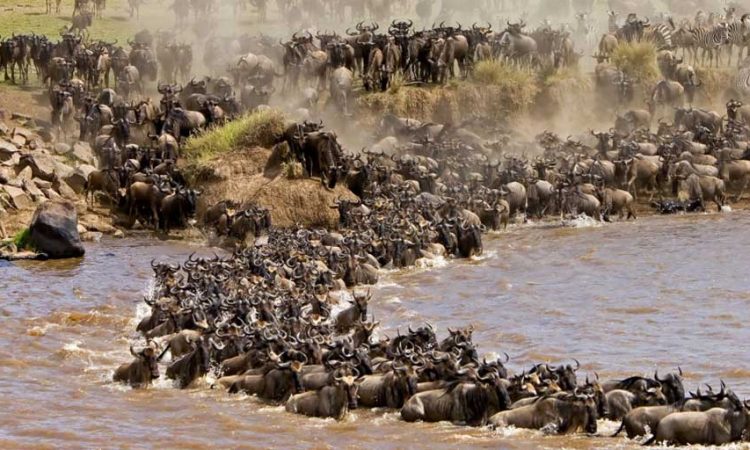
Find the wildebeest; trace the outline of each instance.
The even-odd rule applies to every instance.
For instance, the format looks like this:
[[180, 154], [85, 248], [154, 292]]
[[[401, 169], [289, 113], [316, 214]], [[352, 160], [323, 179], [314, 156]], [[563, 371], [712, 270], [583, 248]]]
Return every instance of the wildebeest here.
[[733, 409], [714, 408], [704, 412], [677, 412], [668, 415], [659, 421], [652, 438], [645, 444], [663, 443], [673, 445], [692, 445], [696, 444], [711, 445], [720, 445], [741, 440], [750, 430], [750, 414], [745, 404], [737, 404]]
[[187, 219], [195, 215], [197, 199], [201, 192], [191, 189], [180, 189], [175, 192], [166, 196], [160, 201], [159, 214], [160, 227], [163, 231], [168, 233], [172, 226], [183, 227]]
[[358, 385], [356, 380], [357, 376], [356, 371], [353, 375], [334, 375], [332, 383], [318, 390], [294, 395], [286, 403], [286, 411], [315, 417], [330, 417], [339, 420], [343, 419], [350, 409], [357, 409], [357, 397]]
[[533, 404], [506, 411], [500, 412], [492, 416], [489, 422], [494, 428], [501, 428], [512, 426], [519, 428], [539, 429], [551, 427], [559, 434], [565, 434], [583, 431], [590, 434], [597, 433], [597, 410], [595, 402], [591, 396], [571, 394], [561, 398], [551, 397], [538, 398]]
[[699, 202], [701, 211], [706, 211], [705, 203], [712, 201], [717, 205], [718, 211], [720, 211], [726, 199], [725, 192], [725, 182], [721, 179], [710, 176], [704, 176], [693, 174], [678, 178], [679, 192], [686, 196], [688, 200], [694, 200]]
[[236, 381], [229, 386], [229, 393], [235, 393], [242, 392], [251, 395], [256, 395], [260, 398], [270, 400], [281, 401], [296, 393], [300, 393], [304, 391], [300, 378], [300, 374], [303, 364], [301, 361], [292, 360], [284, 362], [279, 361], [273, 364], [275, 367], [261, 374], [250, 374], [238, 377]]
[[57, 134], [59, 139], [66, 139], [68, 131], [72, 125], [75, 112], [75, 107], [73, 101], [72, 93], [66, 90], [60, 90], [58, 89], [53, 91], [53, 99], [51, 117], [51, 122], [53, 126], [56, 126]]
[[85, 198], [89, 201], [89, 193], [90, 195], [90, 200], [89, 204], [93, 206], [95, 193], [99, 191], [105, 193], [113, 202], [117, 197], [118, 190], [120, 183], [116, 172], [114, 169], [97, 170], [90, 173], [84, 187]]
[[133, 346], [130, 347], [130, 353], [135, 357], [135, 361], [122, 365], [115, 370], [112, 381], [130, 384], [133, 388], [146, 387], [154, 380], [159, 378], [158, 360], [157, 347], [150, 341], [148, 346], [138, 352], [133, 351]]
[[405, 367], [395, 366], [392, 370], [385, 374], [377, 374], [364, 376], [359, 385], [359, 404], [366, 407], [378, 407], [401, 408], [408, 399], [417, 393], [417, 385], [418, 377], [416, 371], [413, 367]]
[[350, 116], [350, 111], [349, 106], [352, 98], [353, 82], [353, 75], [351, 71], [344, 67], [339, 67], [330, 75], [330, 89], [331, 99], [343, 115]]
[[340, 159], [342, 155], [342, 150], [335, 133], [327, 131], [317, 131], [301, 135], [296, 135], [295, 138], [300, 144], [301, 156], [301, 161], [307, 173], [312, 177], [319, 176], [323, 185], [331, 189], [335, 188], [341, 173], [340, 166]]
[[357, 321], [366, 321], [368, 301], [371, 299], [369, 294], [356, 293], [350, 307], [342, 311], [336, 316], [335, 323], [335, 329], [340, 333], [348, 333]]
[[174, 107], [168, 113], [163, 126], [162, 133], [166, 132], [170, 133], [175, 137], [179, 139], [188, 137], [205, 127], [206, 121], [204, 114], [196, 111], [190, 111], [180, 107]]
[[642, 391], [631, 392], [626, 390], [616, 389], [606, 393], [607, 411], [608, 411], [607, 418], [615, 421], [620, 420], [635, 407], [642, 406], [651, 406], [664, 405], [667, 403], [666, 398], [661, 390], [661, 386], [655, 386]]
[[411, 397], [401, 409], [401, 418], [408, 422], [422, 421], [429, 422], [450, 421], [456, 423], [464, 423], [471, 426], [478, 426], [486, 424], [489, 418], [498, 412], [506, 410], [510, 405], [510, 398], [503, 384], [496, 378], [489, 376], [485, 379], [478, 379], [474, 382], [457, 381], [445, 388], [421, 392]]
[[215, 349], [219, 351], [223, 349], [224, 344], [219, 344], [213, 340], [211, 336], [204, 336], [198, 341], [193, 343], [193, 349], [181, 358], [171, 363], [168, 367], [166, 373], [167, 377], [176, 381], [181, 389], [187, 388], [197, 379], [208, 373], [210, 360], [210, 352]]
[[118, 74], [117, 83], [117, 90], [122, 94], [125, 99], [130, 99], [133, 94], [137, 93], [142, 94], [143, 90], [141, 80], [141, 76], [139, 71], [134, 65], [128, 65], [122, 69], [122, 71]]

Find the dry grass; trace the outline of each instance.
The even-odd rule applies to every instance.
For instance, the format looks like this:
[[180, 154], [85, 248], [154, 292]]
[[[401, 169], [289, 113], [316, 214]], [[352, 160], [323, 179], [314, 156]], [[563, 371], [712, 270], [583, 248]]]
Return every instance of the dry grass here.
[[655, 83], [660, 77], [656, 62], [656, 48], [651, 42], [634, 42], [632, 43], [621, 43], [615, 49], [612, 56], [612, 61], [617, 68], [642, 85], [646, 86]]
[[587, 109], [586, 104], [590, 97], [590, 93], [593, 87], [591, 77], [573, 68], [565, 68], [540, 73], [539, 83], [541, 88], [534, 104], [535, 111], [544, 116], [551, 117], [556, 115], [565, 110], [576, 110], [580, 112]]
[[399, 82], [394, 84], [387, 92], [366, 94], [358, 98], [357, 102], [361, 113], [373, 121], [379, 119], [384, 112], [420, 120], [444, 123], [454, 122], [459, 117], [478, 115], [502, 119], [525, 112], [532, 104], [539, 89], [534, 73], [499, 62], [492, 61], [478, 63], [471, 79], [464, 81], [453, 80], [444, 86], [422, 86], [418, 87], [406, 86]]
[[274, 110], [268, 110], [249, 114], [220, 127], [214, 128], [190, 139], [185, 146], [184, 157], [190, 161], [205, 161], [217, 156], [234, 150], [258, 146], [263, 147], [271, 147], [279, 140], [285, 130], [284, 118], [281, 112]]
[[[199, 216], [209, 206], [224, 200], [232, 200], [239, 203], [253, 203], [270, 209], [274, 225], [284, 227], [300, 224], [310, 227], [336, 227], [338, 220], [338, 210], [331, 207], [339, 197], [351, 199], [357, 198], [341, 184], [333, 190], [326, 189], [318, 179], [299, 178], [302, 167], [297, 163], [283, 165], [280, 161], [280, 168], [270, 170], [267, 164], [272, 155], [272, 150], [260, 148], [252, 149], [222, 154], [209, 161], [202, 163], [200, 167], [214, 173], [210, 180], [203, 180], [197, 184], [203, 191], [199, 206]], [[289, 177], [291, 171], [293, 179]], [[268, 176], [269, 172], [275, 175]]]
[[701, 85], [698, 91], [700, 95], [704, 96], [709, 104], [719, 101], [723, 102], [728, 100], [731, 95], [729, 91], [737, 74], [737, 70], [733, 68], [717, 68], [696, 67], [696, 74]]
[[285, 178], [292, 180], [297, 179], [302, 179], [304, 176], [304, 169], [301, 163], [295, 161], [290, 162], [286, 162], [282, 163], [281, 168], [281, 172]]

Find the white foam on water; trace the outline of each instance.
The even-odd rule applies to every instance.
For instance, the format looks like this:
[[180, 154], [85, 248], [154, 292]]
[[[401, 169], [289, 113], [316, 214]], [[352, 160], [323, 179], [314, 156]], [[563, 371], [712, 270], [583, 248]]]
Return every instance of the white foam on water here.
[[399, 289], [403, 287], [403, 286], [399, 284], [392, 280], [388, 279], [389, 280], [383, 280], [378, 282], [374, 287], [377, 289], [390, 288], [394, 288]]
[[721, 207], [721, 212], [724, 213], [729, 213], [733, 212], [733, 211], [732, 207], [728, 205], [725, 205]]
[[394, 297], [390, 297], [384, 300], [384, 303], [395, 304], [399, 304], [403, 303], [402, 301], [399, 297], [395, 296]]
[[46, 322], [40, 326], [39, 325], [31, 327], [26, 330], [27, 335], [39, 337], [40, 336], [45, 336], [49, 330], [60, 327], [60, 325], [53, 323]]
[[424, 269], [443, 268], [448, 266], [449, 262], [444, 256], [438, 256], [433, 258], [421, 258], [415, 261], [416, 268], [420, 269]]
[[602, 222], [583, 214], [571, 219], [564, 219], [562, 223], [565, 226], [575, 228], [595, 228], [604, 226]]
[[494, 430], [494, 434], [504, 437], [529, 436], [533, 434], [541, 434], [535, 430], [530, 430], [521, 428], [517, 428], [513, 426], [498, 428]]
[[497, 256], [497, 251], [495, 250], [491, 250], [493, 251], [485, 251], [480, 255], [476, 255], [471, 257], [470, 260], [473, 261], [482, 261], [491, 259]]
[[81, 348], [82, 341], [75, 340], [77, 341], [70, 342], [63, 345], [62, 350], [67, 353], [72, 354], [82, 354], [88, 351]]
[[[129, 329], [134, 329], [140, 321], [151, 314], [151, 308], [145, 301], [141, 301], [136, 304], [133, 318], [130, 320]], [[142, 296], [152, 302], [158, 300], [156, 297], [158, 291], [155, 279], [151, 278], [146, 284], [142, 292]]]

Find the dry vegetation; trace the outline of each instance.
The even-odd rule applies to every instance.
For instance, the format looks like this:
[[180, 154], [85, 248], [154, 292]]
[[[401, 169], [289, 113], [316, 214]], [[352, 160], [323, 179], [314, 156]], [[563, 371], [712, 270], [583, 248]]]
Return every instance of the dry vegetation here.
[[189, 140], [184, 149], [184, 157], [190, 162], [196, 162], [205, 161], [219, 155], [238, 149], [258, 146], [268, 148], [277, 143], [284, 131], [284, 118], [281, 112], [274, 110], [270, 110], [248, 114], [223, 126], [213, 128]]
[[271, 150], [257, 147], [213, 155], [211, 159], [203, 161], [199, 166], [203, 176], [194, 182], [204, 191], [200, 198], [199, 217], [207, 206], [215, 204], [223, 200], [230, 200], [240, 203], [253, 203], [270, 209], [274, 226], [290, 227], [299, 224], [310, 227], [335, 227], [338, 221], [338, 211], [331, 207], [338, 198], [355, 199], [354, 195], [340, 184], [333, 190], [326, 189], [318, 179], [299, 179], [297, 171], [301, 170], [300, 164], [285, 164], [274, 158]]
[[332, 190], [326, 189], [318, 179], [302, 179], [302, 166], [298, 163], [287, 163], [283, 153], [285, 145], [276, 146], [277, 151], [270, 150], [279, 141], [284, 129], [284, 117], [279, 111], [266, 111], [247, 115], [224, 126], [215, 128], [189, 140], [185, 149], [184, 169], [190, 184], [202, 190], [198, 212], [200, 217], [207, 206], [215, 204], [223, 200], [230, 200], [240, 203], [252, 203], [269, 208], [275, 225], [285, 227], [301, 224], [310, 227], [335, 227], [338, 221], [338, 211], [331, 207], [338, 197], [354, 199], [354, 195], [341, 185]]
[[540, 88], [533, 72], [495, 61], [478, 62], [470, 79], [458, 82], [451, 82], [444, 86], [426, 86], [414, 87], [398, 85], [386, 92], [366, 94], [358, 98], [357, 102], [363, 115], [379, 118], [384, 112], [426, 121], [451, 122], [458, 118], [477, 114], [499, 120], [503, 120], [527, 112]]
[[656, 48], [651, 42], [635, 42], [631, 43], [621, 43], [615, 49], [612, 56], [612, 61], [616, 67], [638, 83], [645, 86], [652, 85], [657, 82], [660, 76], [656, 63]]

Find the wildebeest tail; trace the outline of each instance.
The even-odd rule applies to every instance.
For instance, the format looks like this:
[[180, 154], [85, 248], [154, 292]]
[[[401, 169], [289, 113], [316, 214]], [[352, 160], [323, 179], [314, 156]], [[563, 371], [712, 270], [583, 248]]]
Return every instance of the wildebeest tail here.
[[619, 428], [618, 429], [611, 437], [617, 437], [622, 431], [625, 427], [625, 423], [624, 418]]

